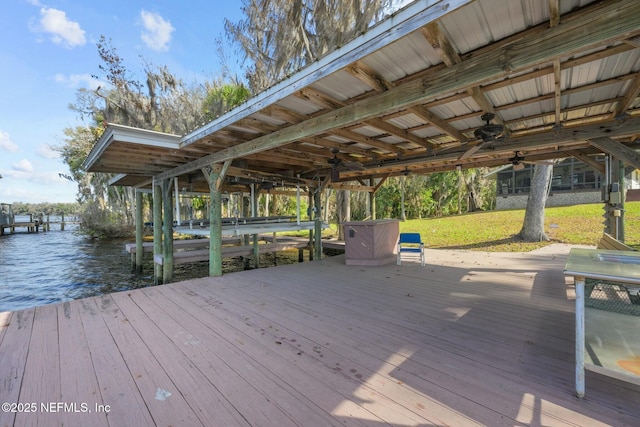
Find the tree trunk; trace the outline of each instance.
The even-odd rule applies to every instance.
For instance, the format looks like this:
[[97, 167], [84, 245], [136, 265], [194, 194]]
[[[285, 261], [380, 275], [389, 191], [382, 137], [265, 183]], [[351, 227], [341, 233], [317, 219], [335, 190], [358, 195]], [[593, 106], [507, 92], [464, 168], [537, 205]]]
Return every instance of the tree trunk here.
[[527, 203], [525, 214], [524, 223], [519, 235], [524, 241], [529, 242], [548, 241], [549, 239], [544, 230], [545, 208], [553, 168], [553, 164], [537, 164], [535, 167]]
[[336, 206], [338, 217], [338, 227], [339, 233], [338, 240], [344, 240], [344, 236], [343, 223], [350, 221], [350, 190], [339, 190], [336, 194]]
[[404, 221], [406, 220], [405, 203], [405, 186], [406, 176], [403, 176], [399, 179], [401, 179], [401, 220]]

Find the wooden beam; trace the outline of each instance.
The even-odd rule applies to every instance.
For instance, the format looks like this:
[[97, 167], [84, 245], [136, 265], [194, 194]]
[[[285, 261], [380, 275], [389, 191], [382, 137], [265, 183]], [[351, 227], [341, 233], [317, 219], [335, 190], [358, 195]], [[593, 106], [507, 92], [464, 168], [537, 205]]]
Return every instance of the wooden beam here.
[[582, 151], [578, 150], [569, 150], [565, 152], [571, 156], [588, 165], [603, 175], [606, 173], [605, 166], [604, 164], [597, 161], [592, 157], [588, 156], [587, 154]]
[[359, 191], [372, 192], [374, 189], [374, 187], [370, 186], [351, 184], [344, 183], [338, 182], [334, 182], [330, 184], [329, 183], [329, 187], [335, 190], [340, 190]]
[[628, 89], [623, 98], [618, 104], [615, 111], [614, 117], [619, 117], [625, 113], [625, 111], [631, 107], [640, 93], [640, 72], [637, 72], [635, 78]]
[[443, 33], [438, 23], [436, 22], [431, 22], [421, 29], [421, 33], [427, 40], [431, 46], [436, 52], [443, 62], [449, 67], [454, 65], [463, 61], [461, 57], [447, 38]]
[[[555, 59], [553, 62], [554, 84], [555, 121], [555, 125], [557, 129], [561, 124], [561, 65], [559, 59]], [[560, 19], [559, 0], [549, 0], [550, 20], [550, 27], [555, 27], [559, 25]]]
[[[463, 58], [458, 53], [440, 28], [438, 22], [432, 22], [426, 26], [421, 30], [423, 35], [436, 51], [445, 64], [449, 67], [463, 62]], [[483, 111], [495, 114], [495, 122], [499, 123], [504, 125], [504, 121], [500, 114], [497, 113], [493, 105], [479, 86], [472, 86], [466, 90]], [[509, 130], [505, 128], [508, 135]], [[464, 142], [464, 140], [459, 141]]]
[[401, 10], [390, 19], [382, 22], [368, 30], [365, 34], [357, 38], [338, 49], [329, 53], [320, 61], [314, 63], [298, 72], [291, 77], [270, 88], [229, 113], [203, 127], [198, 129], [187, 135], [181, 141], [181, 146], [186, 146], [233, 123], [238, 120], [259, 111], [266, 105], [271, 105], [282, 99], [315, 82], [321, 77], [327, 76], [342, 69], [347, 65], [355, 62], [420, 28], [427, 23], [438, 19], [475, 0], [447, 0], [446, 2], [438, 1], [434, 3], [426, 2], [417, 2]]
[[173, 223], [172, 194], [171, 178], [162, 179], [163, 218], [163, 257], [164, 261], [163, 266], [163, 283], [165, 284], [173, 281], [174, 268], [173, 259], [174, 250], [173, 249]]
[[212, 277], [218, 277], [222, 275], [222, 236], [221, 232], [222, 228], [222, 208], [221, 193], [218, 184], [223, 170], [229, 168], [228, 160], [223, 165], [217, 164], [212, 164], [210, 168], [211, 172], [207, 179], [211, 183], [215, 183], [215, 185], [210, 185], [209, 234], [210, 234], [209, 257], [209, 275]]
[[[628, 38], [640, 32], [640, 9], [634, 4], [625, 0], [613, 0], [597, 4], [586, 12], [580, 11], [581, 20], [567, 20], [563, 25], [552, 28], [533, 37], [507, 44], [495, 50], [488, 50], [461, 63], [382, 93], [329, 112], [239, 145], [225, 149], [160, 174], [158, 178], [177, 176], [200, 168], [205, 165], [245, 156], [278, 147], [303, 138], [317, 135], [385, 114], [427, 102], [443, 94], [455, 92], [499, 78], [507, 76], [511, 73], [544, 64], [559, 58], [570, 56], [581, 51]], [[589, 32], [584, 31], [585, 22], [589, 22]]]
[[364, 63], [359, 61], [346, 68], [346, 71], [366, 84], [379, 93], [386, 91], [394, 87], [396, 85], [391, 84]]
[[633, 37], [624, 41], [627, 44], [635, 48], [640, 48], [640, 36], [636, 36], [634, 37]]
[[339, 137], [344, 138], [357, 143], [369, 145], [370, 147], [377, 148], [384, 151], [392, 153], [396, 153], [401, 154], [406, 152], [406, 150], [393, 144], [386, 143], [366, 136], [355, 132], [344, 129], [333, 129], [330, 133]]
[[550, 23], [550, 27], [554, 27], [560, 24], [560, 19], [559, 0], [549, 0]]
[[[355, 72], [353, 68], [347, 68], [347, 71], [380, 93], [396, 87], [395, 83], [386, 80], [369, 68], [362, 64]], [[442, 131], [451, 135], [457, 139], [461, 134], [452, 126], [431, 112], [425, 106], [419, 107], [410, 107], [408, 110]], [[395, 135], [404, 133], [398, 131], [404, 131], [405, 139], [409, 140], [421, 146], [429, 149], [433, 147], [433, 143], [427, 140], [418, 137], [398, 128], [394, 130], [395, 126], [381, 119], [372, 118], [363, 122]]]
[[225, 161], [217, 177], [216, 178], [215, 185], [215, 189], [216, 191], [220, 191], [221, 187], [226, 175], [229, 168], [232, 162], [232, 160], [228, 160], [226, 161]]
[[396, 126], [380, 118], [373, 118], [365, 121], [365, 123], [374, 127], [397, 137], [413, 143], [425, 148], [430, 149], [433, 147], [433, 144], [426, 140], [414, 134], [409, 131]]
[[555, 124], [558, 128], [561, 124], [561, 74], [560, 59], [553, 60], [554, 78], [554, 95], [555, 117]]
[[375, 194], [380, 189], [383, 184], [391, 175], [392, 174], [387, 174], [387, 175], [381, 178], [374, 188], [373, 193]]
[[[163, 198], [161, 182], [158, 181], [154, 181], [153, 188], [153, 239], [154, 237], [153, 246], [153, 256], [163, 254], [163, 244], [162, 239], [163, 237], [162, 226]], [[159, 284], [162, 274], [162, 267], [154, 262], [154, 283]]]
[[466, 142], [468, 139], [464, 134], [453, 126], [449, 124], [441, 118], [433, 113], [425, 107], [421, 106], [413, 106], [410, 111], [420, 117], [445, 133], [452, 136], [455, 139], [461, 142]]
[[636, 168], [636, 169], [640, 169], [640, 156], [637, 151], [630, 148], [619, 142], [607, 137], [601, 137], [597, 138], [589, 139], [590, 144], [617, 159], [623, 161], [627, 164]]
[[[557, 153], [556, 158], [566, 157], [565, 152], [576, 148], [571, 145], [577, 146], [588, 147], [591, 140], [599, 141], [599, 138], [622, 137], [630, 136], [640, 132], [640, 117], [634, 117], [623, 123], [614, 120], [609, 122], [575, 127], [566, 127], [560, 130], [521, 136], [512, 137], [508, 143], [499, 144], [475, 153], [472, 157], [460, 160], [460, 152], [452, 152], [435, 157], [430, 155], [422, 155], [398, 160], [382, 162], [379, 166], [370, 167], [360, 173], [354, 171], [344, 172], [344, 180], [354, 179], [358, 176], [379, 176], [391, 172], [395, 174], [401, 173], [404, 168], [413, 165], [425, 165], [425, 169], [432, 169], [438, 171], [453, 170], [458, 163], [471, 164], [475, 167], [488, 165], [495, 166], [508, 163], [507, 159], [516, 151], [525, 152], [533, 150], [550, 153]], [[436, 169], [432, 165], [438, 165]]]

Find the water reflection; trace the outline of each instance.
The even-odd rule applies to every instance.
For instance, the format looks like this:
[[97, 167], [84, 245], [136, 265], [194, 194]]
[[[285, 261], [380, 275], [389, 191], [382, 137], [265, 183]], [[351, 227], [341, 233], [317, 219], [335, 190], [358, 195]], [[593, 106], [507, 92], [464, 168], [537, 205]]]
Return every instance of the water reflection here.
[[[124, 244], [130, 240], [118, 240], [105, 242], [89, 239], [76, 233], [72, 227], [68, 227], [66, 231], [53, 230], [48, 232], [30, 233], [22, 232], [0, 237], [0, 311], [12, 311], [52, 303], [132, 289], [153, 285], [153, 267], [150, 254], [146, 254], [142, 275], [133, 274], [130, 269], [130, 255], [124, 251]], [[208, 263], [202, 262], [176, 266], [174, 277], [176, 281], [208, 276]], [[296, 263], [298, 258], [297, 250], [277, 253], [277, 264]], [[223, 260], [223, 271], [227, 273], [244, 269], [244, 262], [240, 259]], [[261, 267], [268, 267], [274, 264], [273, 254], [264, 254], [260, 260]]]

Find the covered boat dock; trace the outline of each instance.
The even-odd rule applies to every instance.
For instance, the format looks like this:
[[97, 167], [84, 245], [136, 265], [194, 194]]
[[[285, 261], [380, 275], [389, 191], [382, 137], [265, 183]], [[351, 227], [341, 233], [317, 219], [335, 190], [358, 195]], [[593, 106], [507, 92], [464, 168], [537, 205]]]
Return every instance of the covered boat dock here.
[[533, 0], [505, 3], [492, 0], [415, 1], [360, 36], [213, 121], [182, 137], [110, 124], [84, 163], [88, 171], [120, 174], [112, 183], [154, 192], [155, 254], [163, 253], [165, 282], [172, 281], [172, 230], [159, 224], [173, 224], [172, 193], [177, 187], [210, 195], [210, 276], [221, 275], [222, 194], [235, 191], [252, 194], [253, 201], [260, 192], [287, 191], [308, 196], [311, 209], [305, 220], [314, 221], [314, 252], [321, 257], [321, 192], [327, 188], [368, 191], [375, 220], [375, 193], [388, 177], [575, 157], [598, 171], [606, 181], [605, 208], [623, 219], [624, 211], [619, 185], [626, 167], [640, 168], [640, 158], [636, 151], [640, 125], [640, 11], [631, 1]]

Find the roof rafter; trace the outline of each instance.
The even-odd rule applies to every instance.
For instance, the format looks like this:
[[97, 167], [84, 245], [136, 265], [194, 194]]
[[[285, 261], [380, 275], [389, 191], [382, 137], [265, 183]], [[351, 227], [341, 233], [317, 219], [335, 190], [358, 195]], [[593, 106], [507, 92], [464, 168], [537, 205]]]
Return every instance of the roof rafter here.
[[[421, 29], [421, 33], [427, 40], [438, 54], [444, 63], [449, 67], [463, 62], [463, 58], [458, 53], [442, 31], [437, 21], [429, 24]], [[495, 115], [494, 121], [504, 125], [505, 123], [501, 115], [497, 112], [492, 104], [479, 86], [472, 86], [466, 89], [469, 94], [484, 111]], [[508, 134], [510, 130], [505, 127], [504, 131]], [[465, 139], [456, 138], [463, 142]]]

